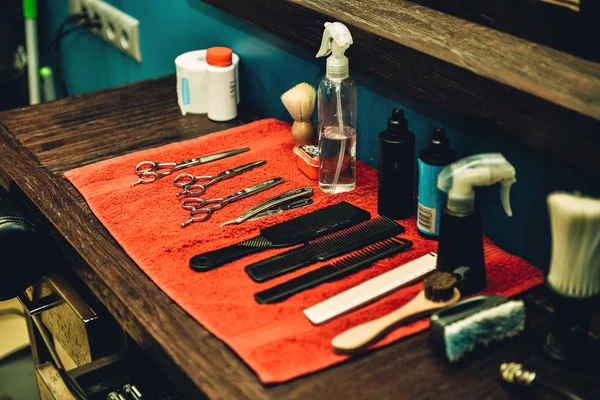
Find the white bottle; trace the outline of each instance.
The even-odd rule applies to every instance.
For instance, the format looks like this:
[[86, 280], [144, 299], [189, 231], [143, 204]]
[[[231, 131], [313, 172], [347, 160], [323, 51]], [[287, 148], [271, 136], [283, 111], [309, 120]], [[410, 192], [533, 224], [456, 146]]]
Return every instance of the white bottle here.
[[207, 115], [210, 120], [217, 121], [226, 121], [234, 119], [237, 115], [236, 86], [235, 67], [232, 62], [232, 50], [225, 47], [212, 47], [207, 50], [206, 54], [207, 90], [206, 94], [207, 104]]

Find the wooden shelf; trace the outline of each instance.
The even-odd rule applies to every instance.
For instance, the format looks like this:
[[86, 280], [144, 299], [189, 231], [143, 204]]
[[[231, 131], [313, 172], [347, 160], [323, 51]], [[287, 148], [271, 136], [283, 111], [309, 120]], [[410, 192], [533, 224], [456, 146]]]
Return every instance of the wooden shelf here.
[[354, 36], [354, 45], [347, 51], [353, 67], [394, 88], [462, 117], [516, 138], [529, 146], [591, 171], [600, 171], [600, 63], [590, 61], [437, 11], [405, 0], [272, 0], [267, 8], [261, 0], [202, 0], [208, 3], [316, 52], [319, 46], [325, 21], [337, 20], [346, 24]]

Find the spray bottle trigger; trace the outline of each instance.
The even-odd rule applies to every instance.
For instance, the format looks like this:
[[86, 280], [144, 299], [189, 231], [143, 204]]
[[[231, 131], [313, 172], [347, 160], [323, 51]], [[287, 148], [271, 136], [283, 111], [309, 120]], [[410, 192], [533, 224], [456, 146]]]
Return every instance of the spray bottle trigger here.
[[[331, 32], [326, 29], [325, 30], [323, 34], [323, 35], [321, 44], [316, 56], [316, 58], [323, 57], [329, 55], [331, 52], [331, 38], [332, 40]], [[331, 23], [327, 22], [325, 24], [325, 28], [327, 28]]]
[[510, 218], [513, 215], [510, 202], [510, 191], [511, 185], [516, 182], [516, 178], [510, 178], [502, 181], [501, 194], [501, 202], [506, 213]]

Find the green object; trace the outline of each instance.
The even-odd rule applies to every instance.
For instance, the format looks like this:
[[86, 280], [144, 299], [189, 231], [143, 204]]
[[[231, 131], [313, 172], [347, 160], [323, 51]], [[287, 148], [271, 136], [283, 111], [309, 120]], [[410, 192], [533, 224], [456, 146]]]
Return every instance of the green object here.
[[36, 19], [37, 17], [37, 0], [23, 0], [23, 12], [24, 18], [31, 19]]
[[46, 66], [42, 67], [41, 67], [39, 72], [41, 77], [45, 77], [44, 78], [48, 77], [52, 77], [53, 73], [51, 68]]

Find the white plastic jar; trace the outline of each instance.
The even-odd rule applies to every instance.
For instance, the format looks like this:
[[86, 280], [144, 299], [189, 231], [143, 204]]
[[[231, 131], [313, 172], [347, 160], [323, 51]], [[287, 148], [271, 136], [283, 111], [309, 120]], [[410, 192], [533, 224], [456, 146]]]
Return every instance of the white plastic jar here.
[[232, 50], [225, 47], [214, 47], [207, 49], [206, 53], [207, 91], [207, 114], [208, 118], [214, 121], [226, 121], [234, 119], [237, 115], [237, 104], [235, 67], [232, 62]]

